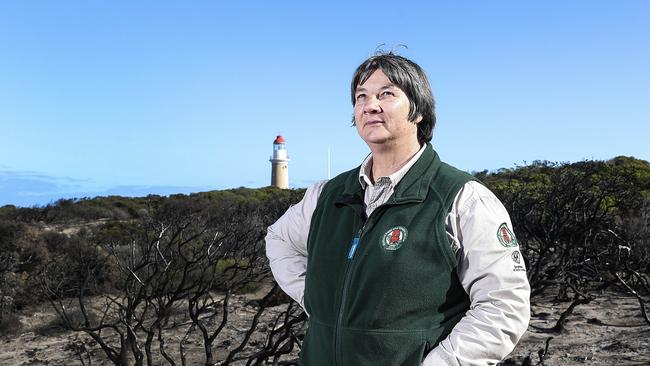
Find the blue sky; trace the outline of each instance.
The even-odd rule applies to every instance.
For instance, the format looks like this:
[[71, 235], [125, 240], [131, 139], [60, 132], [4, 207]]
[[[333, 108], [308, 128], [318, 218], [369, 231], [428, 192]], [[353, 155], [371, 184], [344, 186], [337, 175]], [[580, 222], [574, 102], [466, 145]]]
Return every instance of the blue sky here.
[[433, 143], [442, 159], [466, 171], [511, 167], [537, 160], [574, 161], [627, 155], [650, 161], [650, 1], [546, 1], [537, 3], [517, 1], [413, 1], [331, 2], [97, 1], [17, 1], [0, 3], [0, 204], [41, 205], [60, 198], [115, 194], [128, 195], [165, 194], [237, 187], [259, 187], [269, 185], [271, 144], [277, 134], [284, 135], [291, 158], [289, 169], [291, 187], [304, 187], [327, 176], [327, 149], [331, 148], [331, 168], [333, 175], [358, 165], [368, 151], [350, 123], [349, 82], [354, 69], [380, 45], [408, 45], [397, 50], [420, 64], [427, 71], [436, 97], [438, 118]]

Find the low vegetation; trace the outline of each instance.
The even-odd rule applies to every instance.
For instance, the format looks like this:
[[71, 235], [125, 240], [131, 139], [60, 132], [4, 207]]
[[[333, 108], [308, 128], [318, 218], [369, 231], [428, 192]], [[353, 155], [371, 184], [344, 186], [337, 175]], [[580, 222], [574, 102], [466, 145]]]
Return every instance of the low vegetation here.
[[[48, 301], [60, 318], [40, 328], [43, 335], [67, 329], [88, 335], [114, 365], [186, 364], [196, 359], [197, 347], [189, 347], [190, 342], [199, 342], [203, 364], [291, 364], [301, 343], [306, 317], [273, 283], [264, 253], [265, 228], [302, 197], [304, 190], [281, 190], [269, 187], [260, 189], [236, 189], [165, 197], [154, 195], [139, 198], [105, 197], [61, 200], [43, 207], [22, 208], [8, 205], [0, 208], [0, 333], [11, 334], [21, 330], [15, 314], [30, 304]], [[592, 302], [606, 289], [620, 291], [638, 300], [640, 314], [650, 326], [648, 314], [650, 262], [650, 163], [625, 156], [606, 161], [586, 161], [575, 163], [535, 162], [529, 165], [491, 172], [479, 172], [474, 175], [498, 195], [510, 212], [526, 263], [534, 300], [550, 293], [566, 305], [558, 321], [542, 331], [552, 334], [565, 331], [567, 319], [578, 306]], [[254, 312], [240, 340], [224, 339], [237, 294], [273, 288], [252, 305]], [[272, 328], [260, 322], [270, 316], [269, 309], [280, 303], [289, 303], [281, 313], [273, 312]], [[183, 337], [172, 336], [171, 330], [183, 329]], [[545, 361], [540, 352], [539, 365]], [[89, 361], [87, 354], [79, 359]]]

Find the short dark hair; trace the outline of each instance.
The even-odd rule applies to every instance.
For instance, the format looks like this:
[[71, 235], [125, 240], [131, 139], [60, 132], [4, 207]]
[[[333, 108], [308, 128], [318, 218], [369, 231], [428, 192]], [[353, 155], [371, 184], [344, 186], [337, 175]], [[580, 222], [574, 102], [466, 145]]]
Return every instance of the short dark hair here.
[[[436, 122], [435, 111], [435, 102], [427, 76], [420, 66], [405, 57], [390, 52], [377, 54], [367, 59], [356, 70], [351, 81], [351, 98], [353, 107], [356, 101], [355, 96], [357, 87], [365, 82], [376, 70], [381, 69], [388, 79], [405, 93], [410, 103], [408, 121], [414, 121], [419, 115], [423, 118], [417, 125], [417, 134], [418, 140], [421, 145], [432, 140], [432, 133]], [[353, 125], [356, 122], [353, 117]]]

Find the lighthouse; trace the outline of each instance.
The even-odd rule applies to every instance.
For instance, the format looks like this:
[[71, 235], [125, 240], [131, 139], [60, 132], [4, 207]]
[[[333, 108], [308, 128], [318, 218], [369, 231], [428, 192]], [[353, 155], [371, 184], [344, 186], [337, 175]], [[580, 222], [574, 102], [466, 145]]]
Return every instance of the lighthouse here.
[[273, 142], [273, 154], [269, 159], [272, 164], [271, 181], [271, 185], [283, 189], [289, 189], [288, 166], [289, 158], [287, 154], [285, 139], [279, 134]]

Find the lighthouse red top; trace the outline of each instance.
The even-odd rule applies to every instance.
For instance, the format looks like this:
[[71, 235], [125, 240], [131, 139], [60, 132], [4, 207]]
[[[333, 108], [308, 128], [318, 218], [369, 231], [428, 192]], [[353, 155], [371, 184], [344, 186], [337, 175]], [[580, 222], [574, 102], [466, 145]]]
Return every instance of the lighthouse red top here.
[[285, 144], [286, 142], [284, 138], [280, 135], [278, 135], [274, 141], [274, 144]]

